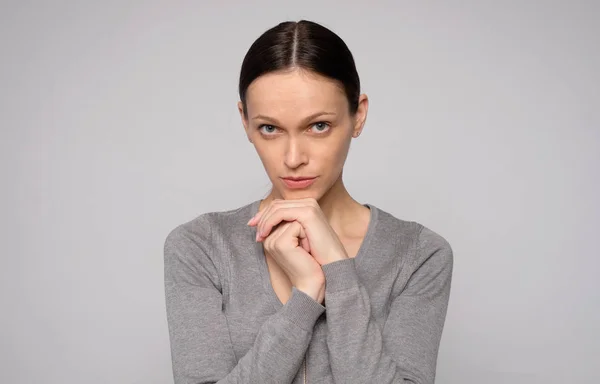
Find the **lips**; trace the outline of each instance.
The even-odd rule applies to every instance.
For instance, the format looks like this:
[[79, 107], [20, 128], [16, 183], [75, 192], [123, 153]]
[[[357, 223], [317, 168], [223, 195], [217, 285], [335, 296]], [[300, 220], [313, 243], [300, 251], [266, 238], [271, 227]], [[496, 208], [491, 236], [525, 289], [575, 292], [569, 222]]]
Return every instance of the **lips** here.
[[316, 177], [284, 177], [283, 179], [285, 180], [298, 181], [314, 179]]
[[311, 185], [313, 184], [316, 179], [316, 177], [286, 177], [281, 179], [283, 180], [283, 181], [286, 186], [290, 189], [302, 189], [307, 188]]

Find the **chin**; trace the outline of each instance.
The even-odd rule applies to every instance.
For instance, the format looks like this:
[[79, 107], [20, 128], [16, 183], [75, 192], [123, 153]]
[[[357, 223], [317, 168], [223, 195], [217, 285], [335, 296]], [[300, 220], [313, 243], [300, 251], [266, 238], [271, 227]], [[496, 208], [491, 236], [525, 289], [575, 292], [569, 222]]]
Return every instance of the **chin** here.
[[285, 200], [294, 200], [312, 198], [318, 201], [323, 195], [322, 191], [309, 189], [305, 190], [289, 190], [285, 189], [287, 190], [278, 191], [279, 195]]

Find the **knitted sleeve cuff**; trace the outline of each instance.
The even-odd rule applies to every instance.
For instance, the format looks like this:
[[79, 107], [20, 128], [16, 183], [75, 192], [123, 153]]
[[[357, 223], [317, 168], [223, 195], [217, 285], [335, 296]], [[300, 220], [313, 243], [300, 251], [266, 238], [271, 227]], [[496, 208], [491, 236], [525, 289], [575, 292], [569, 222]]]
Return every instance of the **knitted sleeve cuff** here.
[[358, 286], [358, 278], [355, 266], [354, 258], [347, 258], [349, 259], [339, 260], [322, 266], [326, 281], [326, 293], [333, 293], [346, 290]]
[[281, 309], [280, 314], [288, 320], [304, 330], [311, 331], [320, 315], [325, 311], [325, 307], [309, 296], [295, 287], [292, 287], [292, 294], [288, 300]]

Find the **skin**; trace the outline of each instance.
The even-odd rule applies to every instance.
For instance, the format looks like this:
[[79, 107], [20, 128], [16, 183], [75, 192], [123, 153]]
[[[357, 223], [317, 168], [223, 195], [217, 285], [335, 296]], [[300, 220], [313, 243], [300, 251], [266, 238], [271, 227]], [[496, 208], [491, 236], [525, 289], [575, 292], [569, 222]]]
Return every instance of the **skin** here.
[[[294, 286], [321, 303], [324, 297], [325, 279], [320, 266], [353, 256], [366, 231], [370, 215], [369, 210], [350, 196], [343, 183], [343, 169], [352, 139], [359, 136], [365, 124], [368, 108], [368, 97], [361, 94], [356, 113], [350, 114], [348, 101], [341, 85], [336, 81], [302, 69], [293, 69], [265, 74], [253, 81], [246, 93], [247, 117], [243, 112], [243, 104], [239, 102], [238, 107], [246, 135], [255, 148], [273, 186], [269, 195], [261, 201], [258, 213], [247, 224], [257, 228], [257, 241], [262, 241], [267, 257], [272, 258]], [[304, 189], [291, 189], [283, 183], [282, 177], [316, 177], [315, 183]]]

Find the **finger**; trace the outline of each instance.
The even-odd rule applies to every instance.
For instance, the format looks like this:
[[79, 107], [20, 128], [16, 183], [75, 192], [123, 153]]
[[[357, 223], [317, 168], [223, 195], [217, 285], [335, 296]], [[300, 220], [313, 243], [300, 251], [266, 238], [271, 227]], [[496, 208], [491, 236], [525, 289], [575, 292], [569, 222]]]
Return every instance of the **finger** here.
[[[287, 206], [293, 206], [293, 204], [279, 202], [275, 202], [265, 210], [256, 226], [258, 238], [264, 238], [268, 236], [273, 226], [278, 225], [282, 220], [277, 221], [273, 221], [274, 213], [282, 209]], [[271, 223], [267, 231], [265, 228], [265, 223]], [[292, 220], [286, 220], [289, 221], [294, 221]]]
[[275, 199], [271, 201], [254, 215], [248, 222], [247, 224], [251, 226], [253, 226], [257, 225], [260, 219], [269, 208], [280, 199]]
[[306, 232], [302, 226], [300, 225], [302, 229], [300, 236], [299, 234], [300, 245], [306, 252], [310, 253], [311, 248], [310, 247], [310, 243], [308, 237], [306, 236]]
[[258, 212], [248, 221], [247, 225], [254, 226], [258, 223], [260, 219], [269, 207], [270, 208], [274, 203], [281, 204], [291, 204], [292, 206], [301, 205], [318, 205], [315, 199], [311, 198], [306, 198], [302, 199], [295, 199], [291, 200], [275, 199], [271, 201], [268, 205]]
[[266, 249], [272, 252], [270, 254], [279, 254], [287, 250], [291, 250], [299, 246], [299, 236], [305, 237], [304, 231], [299, 223], [295, 222], [286, 222], [276, 227], [276, 229], [264, 240]]
[[285, 201], [281, 199], [274, 199], [266, 205], [263, 209], [258, 212], [253, 220], [252, 219], [253, 226], [259, 226], [262, 219], [272, 210], [274, 205], [278, 204], [282, 201]]
[[[282, 222], [273, 227], [273, 228], [270, 235], [272, 237], [277, 238], [285, 228], [281, 228], [283, 227], [287, 224], [290, 224], [286, 222]], [[265, 240], [268, 236], [260, 237], [257, 232], [257, 241], [260, 242]]]
[[248, 221], [247, 225], [251, 226], [255, 226], [257, 224], [265, 209], [264, 207], [263, 209], [259, 211]]
[[289, 227], [284, 230], [284, 234], [294, 237], [294, 246], [303, 248], [310, 256], [310, 244], [304, 228], [299, 222], [295, 221], [289, 223]]
[[306, 202], [302, 200], [287, 200], [275, 199], [266, 207], [260, 212], [260, 217], [252, 223], [257, 227], [257, 241], [261, 241], [259, 240], [269, 235], [267, 234], [261, 236], [263, 229], [263, 224], [275, 211], [284, 207], [300, 207], [306, 205]]
[[275, 201], [270, 202], [266, 207], [257, 214], [257, 217], [254, 222], [254, 226], [255, 225], [257, 230], [256, 233], [256, 241], [259, 242], [265, 239], [267, 237], [265, 236], [261, 236], [260, 228], [260, 224], [264, 219], [264, 218], [272, 208], [273, 204], [278, 200], [273, 200]]
[[295, 221], [291, 222], [285, 224], [282, 228], [281, 234], [278, 239], [281, 241], [291, 241], [290, 244], [296, 247], [300, 246], [301, 239], [306, 239], [306, 235], [304, 229], [300, 223]]
[[280, 238], [282, 234], [291, 223], [285, 223], [281, 225], [276, 227], [269, 236], [263, 239], [260, 240], [264, 242], [264, 246], [266, 250], [272, 251], [274, 246], [274, 243]]
[[297, 221], [303, 226], [307, 224], [307, 220], [306, 220], [310, 213], [306, 206], [301, 206], [299, 207], [279, 208], [271, 213], [267, 216], [264, 216], [258, 230], [259, 237], [263, 238], [268, 236], [274, 226], [284, 221], [290, 222]]

